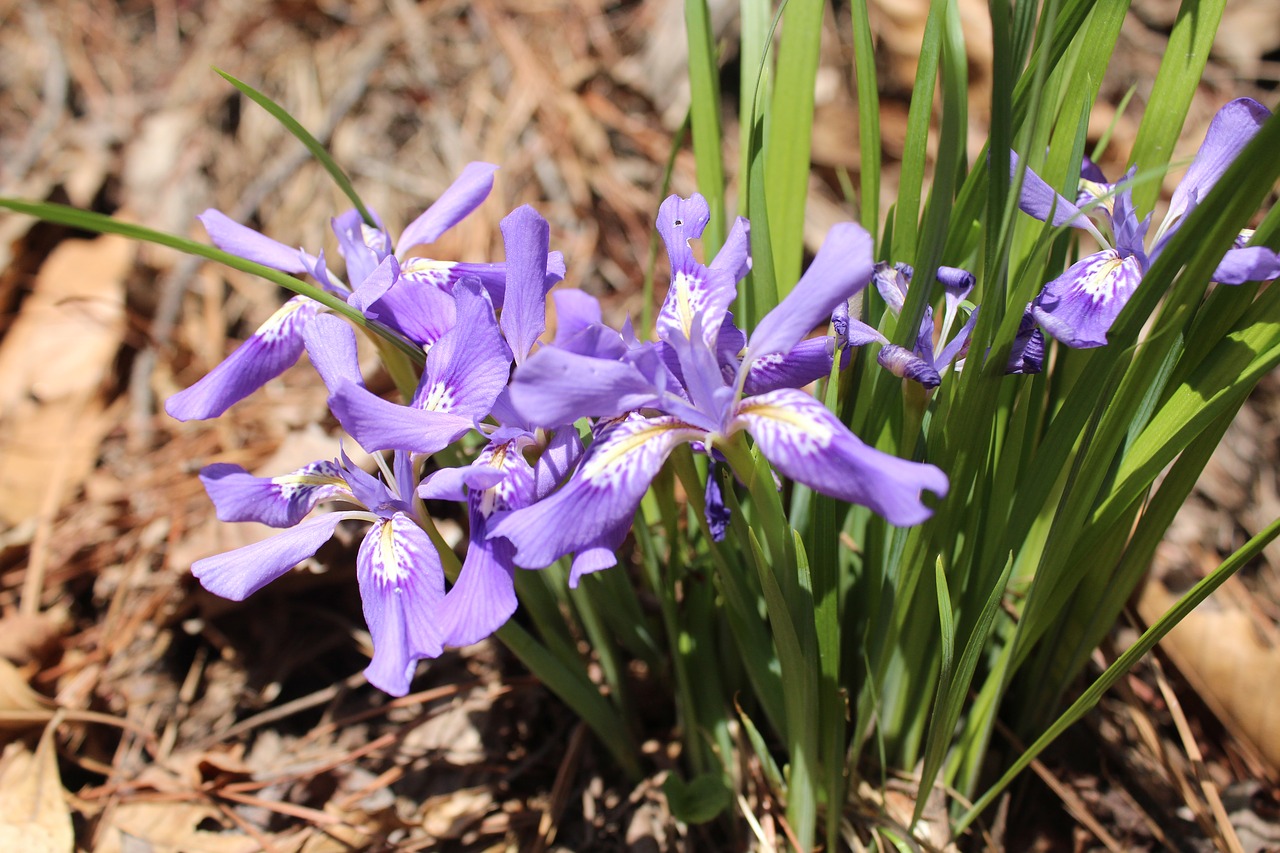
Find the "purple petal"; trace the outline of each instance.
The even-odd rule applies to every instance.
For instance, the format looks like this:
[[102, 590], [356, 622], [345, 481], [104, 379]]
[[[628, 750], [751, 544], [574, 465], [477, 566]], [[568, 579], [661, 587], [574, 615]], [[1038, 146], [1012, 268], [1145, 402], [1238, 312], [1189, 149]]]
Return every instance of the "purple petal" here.
[[243, 399], [294, 364], [303, 351], [303, 328], [317, 314], [318, 304], [304, 297], [296, 296], [289, 300], [268, 319], [254, 334], [197, 383], [167, 399], [165, 409], [170, 416], [181, 421], [213, 418], [222, 414], [233, 404]]
[[952, 301], [961, 302], [969, 296], [976, 282], [976, 276], [964, 269], [945, 266], [939, 266], [936, 275], [939, 283], [943, 285], [948, 302]]
[[826, 322], [838, 304], [846, 300], [868, 283], [873, 270], [871, 237], [861, 226], [854, 223], [841, 223], [832, 227], [813, 262], [790, 293], [762, 319], [749, 340], [748, 350], [751, 357], [788, 352], [818, 324]]
[[555, 290], [550, 294], [555, 306], [556, 329], [553, 345], [563, 347], [568, 341], [588, 328], [602, 323], [602, 311], [598, 299], [582, 290], [576, 289]]
[[1006, 366], [1006, 374], [1036, 374], [1042, 371], [1045, 343], [1044, 336], [1036, 325], [1034, 316], [1029, 306], [1023, 316], [1011, 350], [1009, 360]]
[[448, 412], [423, 410], [393, 403], [378, 397], [356, 383], [344, 382], [330, 392], [329, 406], [341, 425], [365, 451], [398, 450], [431, 454], [443, 449], [471, 429], [474, 422], [473, 418]]
[[531, 207], [525, 204], [503, 219], [501, 225], [506, 256], [506, 287], [500, 325], [503, 333], [512, 350], [517, 364], [523, 363], [546, 328], [547, 261], [549, 249], [549, 224]]
[[204, 226], [215, 246], [226, 252], [271, 268], [290, 273], [311, 273], [312, 260], [302, 249], [291, 248], [231, 219], [216, 209], [211, 208], [196, 217]]
[[933, 360], [933, 364], [937, 369], [941, 370], [952, 364], [967, 353], [969, 341], [976, 324], [979, 311], [976, 307], [970, 314], [968, 319], [961, 328], [944, 347]]
[[747, 428], [759, 449], [783, 475], [834, 498], [867, 506], [896, 526], [909, 526], [923, 522], [933, 513], [921, 500], [925, 489], [943, 498], [949, 489], [946, 475], [935, 466], [899, 459], [865, 445], [816, 399], [794, 389], [782, 389], [744, 400], [739, 404], [735, 425]]
[[750, 251], [750, 222], [744, 217], [737, 217], [723, 245], [709, 266], [713, 270], [722, 270], [731, 274], [735, 282], [739, 282], [751, 271], [752, 261]]
[[1086, 348], [1104, 345], [1107, 341], [1106, 334], [1116, 318], [1141, 281], [1143, 270], [1137, 258], [1132, 256], [1123, 259], [1112, 249], [1088, 256], [1075, 264], [1046, 286], [1032, 305], [1033, 315], [1049, 334], [1069, 347]]
[[700, 238], [710, 219], [709, 206], [702, 195], [694, 193], [688, 200], [672, 194], [661, 204], [657, 218], [657, 228], [664, 241], [673, 274], [678, 270], [688, 269], [699, 265], [689, 244], [690, 240]]
[[459, 176], [432, 205], [404, 230], [396, 246], [396, 254], [403, 256], [406, 250], [415, 246], [434, 243], [449, 229], [461, 221], [486, 199], [493, 186], [493, 175], [498, 166], [482, 162], [472, 162], [467, 165]]
[[[1019, 208], [1024, 212], [1042, 221], [1050, 221], [1050, 215], [1054, 226], [1069, 225], [1073, 227], [1094, 230], [1092, 226], [1076, 206], [1058, 193], [1046, 182], [1027, 166], [1025, 170], [1019, 202]], [[1010, 151], [1010, 161], [1011, 179], [1016, 180], [1018, 175], [1020, 159], [1016, 152]]]
[[345, 321], [327, 313], [318, 315], [307, 324], [302, 332], [308, 355], [327, 388], [332, 390], [347, 382], [363, 386], [363, 380], [358, 360], [357, 345], [354, 329]]
[[540, 500], [552, 492], [568, 475], [583, 455], [584, 447], [576, 429], [569, 424], [556, 430], [534, 466], [534, 500]]
[[374, 524], [362, 542], [357, 558], [357, 574], [365, 619], [373, 642], [374, 654], [365, 672], [371, 684], [393, 695], [402, 696], [408, 692], [418, 659], [438, 656], [442, 651], [442, 637], [438, 626], [439, 612], [444, 596], [444, 578], [439, 555], [427, 534], [408, 515], [397, 513]]
[[[731, 256], [726, 257], [725, 268], [708, 268], [697, 261], [689, 244], [690, 240], [700, 237], [709, 219], [709, 209], [704, 198], [695, 193], [690, 199], [683, 199], [673, 195], [664, 201], [659, 212], [657, 225], [666, 245], [671, 267], [670, 285], [656, 321], [659, 338], [667, 340], [673, 335], [689, 337], [695, 316], [702, 317], [702, 327], [709, 344], [736, 294], [735, 267], [741, 264]], [[729, 251], [740, 250], [740, 246]]]
[[506, 622], [516, 610], [517, 602], [514, 586], [514, 546], [504, 538], [487, 539], [487, 519], [474, 509], [470, 514], [471, 534], [467, 552], [457, 580], [444, 598], [440, 624], [443, 641], [448, 646], [462, 646], [472, 644], [489, 636]]
[[799, 388], [819, 379], [829, 376], [833, 365], [835, 340], [830, 337], [824, 336], [802, 341], [786, 354], [776, 354], [754, 359], [749, 369], [743, 389], [745, 395], [750, 396], [781, 388]]
[[[426, 348], [435, 344], [456, 322], [457, 309], [455, 299], [448, 293], [430, 284], [400, 276], [394, 284], [372, 301], [364, 311], [367, 317], [382, 323], [419, 346]], [[388, 262], [394, 263], [394, 258], [388, 258]]]
[[583, 576], [612, 567], [617, 564], [617, 551], [622, 545], [631, 526], [631, 518], [622, 520], [613, 527], [605, 530], [589, 543], [577, 551], [572, 562], [569, 583], [570, 588], [576, 589]]
[[391, 254], [389, 238], [385, 231], [365, 224], [358, 211], [350, 210], [332, 219], [331, 224], [339, 245], [339, 251], [347, 264], [347, 282], [356, 283], [366, 280], [386, 257]]
[[660, 396], [652, 381], [629, 362], [591, 357], [552, 347], [545, 347], [538, 351], [516, 371], [510, 387], [511, 402], [518, 413], [530, 424], [548, 427], [571, 423], [582, 417], [614, 417], [655, 403]]
[[470, 419], [481, 419], [488, 415], [499, 394], [507, 384], [510, 373], [510, 354], [497, 323], [490, 300], [478, 281], [466, 278], [456, 289], [457, 319], [455, 325], [432, 348], [427, 357], [425, 371], [413, 402], [415, 408], [458, 415]]
[[713, 541], [719, 542], [724, 540], [731, 518], [731, 514], [724, 502], [717, 463], [713, 462], [708, 468], [707, 480], [704, 501], [704, 516]]
[[1280, 277], [1280, 256], [1272, 249], [1260, 246], [1233, 249], [1227, 251], [1214, 273], [1212, 280], [1222, 284], [1234, 285], [1252, 281], [1267, 281]]
[[320, 547], [331, 538], [338, 524], [347, 518], [360, 517], [361, 513], [340, 512], [326, 514], [305, 521], [270, 538], [218, 555], [195, 561], [191, 567], [192, 573], [209, 592], [227, 599], [241, 601], [267, 584], [285, 574], [299, 563], [315, 554]]
[[1171, 222], [1187, 213], [1195, 198], [1203, 199], [1271, 114], [1267, 108], [1251, 98], [1239, 98], [1224, 105], [1212, 120], [1203, 142], [1186, 174], [1173, 193], [1165, 222]]
[[913, 273], [912, 267], [906, 264], [891, 264], [885, 261], [875, 263], [872, 280], [891, 313], [896, 317], [901, 313]]
[[494, 525], [489, 535], [505, 537], [516, 545], [515, 564], [528, 568], [542, 568], [567, 553], [601, 547], [624, 524], [628, 526], [647, 488], [671, 451], [681, 443], [703, 439], [707, 433], [671, 417], [646, 418], [635, 416], [608, 425], [597, 437], [575, 473], [563, 488], [537, 503], [506, 515]]
[[831, 320], [837, 344], [840, 348], [857, 347], [873, 342], [887, 344], [888, 340], [874, 328], [850, 315], [850, 300], [846, 300], [838, 305], [833, 311]]
[[406, 505], [389, 486], [378, 477], [370, 474], [353, 463], [344, 451], [342, 451], [342, 464], [345, 479], [357, 502], [370, 511], [384, 515], [397, 510], [404, 510]]
[[273, 477], [256, 477], [237, 465], [222, 463], [212, 464], [202, 469], [200, 479], [214, 504], [220, 520], [226, 522], [254, 521], [273, 527], [282, 528], [295, 526], [321, 501], [338, 496], [349, 494], [346, 482], [337, 464], [330, 461], [317, 461], [289, 474]]
[[938, 372], [931, 364], [914, 353], [898, 345], [890, 344], [881, 348], [877, 356], [877, 362], [895, 376], [915, 381], [927, 389], [937, 388], [941, 383], [941, 378]]

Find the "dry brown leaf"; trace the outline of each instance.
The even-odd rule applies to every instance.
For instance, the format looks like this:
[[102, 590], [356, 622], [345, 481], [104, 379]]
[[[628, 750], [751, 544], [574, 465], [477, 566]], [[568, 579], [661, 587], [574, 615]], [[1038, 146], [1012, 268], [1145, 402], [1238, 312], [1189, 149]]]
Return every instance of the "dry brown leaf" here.
[[0, 850], [21, 850], [27, 853], [61, 853], [74, 850], [74, 836], [70, 812], [64, 797], [53, 739], [55, 726], [51, 724], [46, 729], [34, 754], [27, 751], [23, 744], [15, 742], [6, 750], [3, 768], [0, 772]]
[[23, 664], [40, 657], [50, 649], [69, 626], [69, 617], [66, 609], [53, 609], [36, 614], [13, 613], [0, 619], [0, 657], [17, 664]]
[[0, 658], [0, 728], [26, 728], [32, 724], [26, 716], [19, 720], [4, 721], [4, 715], [9, 712], [15, 712], [20, 715], [50, 711], [50, 706], [42, 697], [30, 688], [26, 680], [14, 665], [7, 660]]
[[237, 833], [212, 832], [198, 828], [202, 821], [218, 818], [219, 813], [213, 806], [201, 803], [185, 802], [132, 802], [122, 804], [109, 814], [110, 824], [100, 832], [96, 853], [120, 853], [142, 849], [157, 853], [253, 853], [262, 849], [259, 843], [249, 836]]
[[[1198, 693], [1234, 735], [1251, 746], [1275, 769], [1280, 769], [1280, 649], [1266, 644], [1256, 630], [1248, 613], [1230, 606], [1230, 602], [1221, 596], [1213, 596], [1191, 613], [1160, 643]], [[1144, 589], [1138, 607], [1141, 617], [1150, 624], [1160, 618], [1177, 601], [1177, 596], [1158, 580], [1151, 580]]]
[[31, 292], [0, 347], [0, 490], [7, 498], [0, 506], [0, 518], [13, 525], [37, 514], [51, 488], [65, 496], [92, 468], [104, 426], [98, 394], [123, 339], [125, 282], [135, 251], [133, 244], [123, 237], [105, 236], [90, 241], [67, 240], [57, 246], [38, 272]]

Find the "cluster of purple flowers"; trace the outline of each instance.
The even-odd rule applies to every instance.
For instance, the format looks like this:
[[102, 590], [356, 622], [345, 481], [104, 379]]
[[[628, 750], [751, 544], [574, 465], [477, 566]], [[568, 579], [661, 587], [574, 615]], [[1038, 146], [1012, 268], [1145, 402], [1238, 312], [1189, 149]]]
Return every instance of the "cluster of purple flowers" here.
[[[572, 554], [570, 582], [614, 564], [642, 498], [669, 455], [683, 443], [721, 463], [749, 437], [778, 472], [823, 494], [869, 507], [894, 525], [918, 525], [932, 514], [922, 495], [946, 496], [949, 480], [936, 466], [893, 457], [866, 445], [802, 387], [829, 373], [850, 347], [879, 342], [878, 363], [930, 390], [965, 362], [979, 309], [967, 304], [975, 276], [950, 266], [935, 271], [946, 297], [940, 323], [928, 308], [911, 348], [895, 345], [856, 316], [857, 294], [872, 281], [894, 315], [902, 309], [913, 272], [907, 265], [873, 264], [871, 237], [856, 223], [837, 224], [795, 289], [748, 334], [736, 326], [729, 309], [751, 265], [749, 222], [739, 217], [717, 257], [704, 265], [690, 248], [710, 220], [705, 199], [670, 197], [661, 206], [656, 224], [670, 257], [671, 284], [656, 321], [656, 340], [642, 341], [628, 323], [620, 331], [603, 324], [600, 303], [581, 289], [552, 289], [566, 274], [562, 256], [549, 250], [549, 224], [529, 206], [503, 219], [504, 263], [470, 264], [431, 260], [408, 253], [435, 240], [479, 206], [492, 188], [494, 165], [471, 163], [452, 186], [394, 242], [376, 218], [371, 226], [352, 210], [331, 222], [348, 276], [345, 282], [327, 268], [324, 254], [289, 248], [212, 210], [199, 217], [218, 247], [275, 269], [311, 277], [357, 310], [425, 351], [420, 382], [407, 405], [384, 400], [363, 384], [353, 327], [305, 297], [293, 297], [235, 352], [195, 385], [167, 400], [166, 410], [180, 421], [216, 417], [293, 364], [305, 349], [327, 387], [330, 408], [347, 433], [377, 461], [381, 476], [366, 473], [346, 458], [319, 461], [283, 476], [257, 477], [232, 464], [210, 464], [200, 475], [222, 521], [257, 521], [282, 530], [268, 540], [195, 562], [192, 571], [208, 591], [240, 601], [315, 553], [345, 520], [370, 524], [357, 556], [358, 584], [375, 651], [366, 676], [380, 689], [403, 696], [420, 660], [484, 638], [502, 626], [516, 609], [514, 571], [541, 568]], [[1050, 284], [1026, 311], [1005, 371], [1038, 372], [1045, 344], [1037, 322], [1070, 347], [1097, 345], [1164, 241], [1261, 123], [1265, 111], [1253, 101], [1236, 101], [1220, 112], [1149, 254], [1140, 245], [1148, 223], [1137, 223], [1128, 194], [1087, 173], [1080, 203], [1097, 198], [1116, 245], [1084, 259]], [[467, 507], [470, 540], [460, 571], [449, 583], [424, 500], [461, 500]], [[1021, 206], [1031, 214], [1088, 230], [1109, 247], [1082, 211], [1028, 171]], [[1270, 249], [1238, 248], [1228, 251], [1216, 279], [1225, 283], [1274, 277], [1280, 266]], [[472, 432], [484, 440], [469, 465], [440, 468], [426, 461]], [[707, 481], [707, 517], [713, 536], [722, 537], [728, 516], [714, 472]], [[557, 324], [553, 340], [545, 342], [547, 298], [554, 299]], [[836, 335], [809, 336], [830, 319]], [[321, 502], [346, 508], [312, 515]]]

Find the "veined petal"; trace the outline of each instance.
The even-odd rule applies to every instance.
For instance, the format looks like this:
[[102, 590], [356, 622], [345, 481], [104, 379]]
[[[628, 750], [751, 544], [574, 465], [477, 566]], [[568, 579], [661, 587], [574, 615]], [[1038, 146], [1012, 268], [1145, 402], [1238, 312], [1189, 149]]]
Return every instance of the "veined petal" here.
[[1009, 360], [1006, 366], [1006, 374], [1036, 374], [1042, 372], [1045, 343], [1044, 336], [1036, 324], [1030, 306], [1024, 313], [1010, 353]]
[[278, 528], [295, 526], [322, 500], [349, 494], [347, 484], [337, 464], [330, 461], [317, 461], [289, 474], [272, 477], [256, 477], [238, 465], [218, 463], [203, 467], [200, 479], [214, 504], [220, 520], [226, 522], [254, 521]]
[[515, 564], [529, 568], [542, 568], [567, 553], [598, 547], [615, 534], [619, 525], [629, 525], [648, 486], [672, 450], [680, 444], [705, 438], [706, 432], [672, 417], [646, 418], [635, 416], [612, 423], [600, 432], [575, 473], [563, 488], [537, 503], [504, 516], [493, 525], [489, 535], [505, 537], [516, 545]]
[[374, 653], [365, 673], [371, 684], [393, 695], [407, 694], [418, 659], [437, 656], [443, 651], [438, 619], [444, 593], [444, 577], [439, 555], [427, 534], [406, 514], [397, 513], [375, 523], [363, 540], [357, 558], [357, 575], [365, 619], [372, 638]]
[[[660, 208], [657, 225], [666, 245], [671, 267], [670, 286], [655, 322], [660, 339], [667, 340], [673, 335], [690, 336], [695, 316], [702, 318], [702, 328], [709, 345], [736, 293], [736, 281], [733, 270], [709, 268], [698, 262], [689, 245], [690, 240], [700, 237], [709, 219], [709, 208], [704, 198], [696, 192], [690, 199], [683, 199], [674, 195], [667, 198]], [[733, 265], [734, 261], [727, 257], [726, 264]]]
[[237, 601], [243, 600], [272, 581], [282, 576], [299, 563], [311, 556], [330, 538], [340, 521], [355, 517], [365, 517], [364, 513], [339, 512], [326, 514], [305, 521], [270, 538], [218, 555], [195, 561], [191, 566], [192, 573], [206, 590], [221, 597]]
[[[1195, 199], [1203, 199], [1230, 165], [1271, 115], [1267, 108], [1251, 98], [1239, 98], [1224, 105], [1212, 120], [1203, 142], [1186, 174], [1173, 193], [1165, 222], [1170, 223], [1185, 215]], [[1161, 225], [1161, 233], [1168, 230], [1167, 225]]]
[[969, 296], [976, 282], [976, 277], [965, 269], [946, 266], [939, 266], [936, 273], [939, 283], [943, 285], [948, 305], [961, 302]]
[[1272, 249], [1261, 246], [1232, 249], [1226, 252], [1214, 273], [1212, 280], [1222, 284], [1234, 285], [1252, 281], [1267, 281], [1280, 277], [1280, 256]]
[[541, 500], [563, 482], [583, 455], [584, 447], [576, 429], [570, 423], [557, 429], [534, 465], [534, 500]]
[[704, 498], [704, 517], [713, 541], [719, 542], [724, 540], [731, 519], [731, 514], [724, 501], [717, 463], [713, 461], [708, 467], [707, 479]]
[[366, 451], [397, 450], [431, 454], [443, 449], [471, 429], [474, 418], [445, 411], [424, 410], [396, 404], [381, 398], [355, 383], [347, 381], [330, 391], [329, 406], [341, 425]]
[[531, 207], [525, 204], [508, 215], [501, 222], [506, 258], [506, 287], [500, 323], [501, 330], [511, 348], [517, 364], [523, 363], [546, 328], [547, 261], [549, 250], [549, 224]]
[[467, 278], [456, 287], [457, 319], [455, 325], [428, 352], [425, 371], [413, 402], [414, 408], [459, 415], [469, 419], [479, 419], [487, 416], [498, 395], [507, 384], [510, 373], [510, 352], [498, 326], [490, 300], [478, 281]]
[[1075, 348], [1088, 348], [1104, 345], [1107, 341], [1106, 334], [1140, 282], [1144, 271], [1139, 260], [1134, 256], [1122, 258], [1113, 250], [1106, 250], [1087, 257], [1073, 265], [1060, 276], [1046, 285], [1031, 307], [1033, 315], [1049, 334], [1066, 345]]
[[438, 342], [456, 323], [457, 309], [455, 299], [447, 293], [429, 284], [402, 277], [364, 311], [366, 316], [387, 326], [422, 348], [428, 348]]
[[382, 479], [365, 471], [353, 463], [344, 451], [341, 456], [343, 471], [346, 482], [356, 500], [367, 509], [384, 517], [398, 510], [406, 510], [408, 506], [393, 489], [394, 484], [384, 483]]
[[318, 303], [305, 297], [295, 296], [274, 313], [257, 331], [204, 377], [188, 388], [170, 397], [165, 404], [166, 413], [180, 421], [214, 418], [222, 414], [233, 404], [243, 399], [294, 364], [304, 348], [303, 329], [317, 313]]
[[886, 345], [889, 341], [876, 329], [852, 316], [850, 304], [851, 300], [846, 300], [838, 305], [833, 311], [831, 320], [834, 331], [837, 346], [842, 348], [862, 346], [875, 341]]
[[477, 161], [468, 164], [459, 176], [437, 199], [426, 211], [404, 229], [396, 246], [396, 254], [402, 256], [406, 250], [415, 246], [434, 243], [449, 229], [460, 222], [486, 199], [492, 188], [494, 173], [498, 167], [492, 164]]
[[836, 307], [868, 283], [873, 269], [871, 236], [859, 224], [848, 222], [833, 226], [813, 262], [790, 293], [760, 321], [748, 342], [748, 357], [752, 358], [780, 352], [788, 352], [818, 324], [826, 322]]
[[280, 271], [291, 273], [310, 273], [313, 259], [300, 249], [292, 248], [234, 221], [218, 210], [211, 208], [195, 217], [202, 223], [215, 246], [226, 252]]
[[827, 409], [813, 397], [793, 389], [782, 389], [740, 401], [734, 423], [736, 427], [748, 429], [759, 449], [782, 474], [834, 498], [867, 506], [896, 526], [909, 526], [923, 522], [933, 513], [922, 501], [922, 493], [927, 490], [943, 498], [949, 489], [946, 475], [935, 466], [899, 459], [865, 445]]
[[748, 371], [743, 389], [745, 395], [750, 396], [781, 388], [799, 388], [829, 375], [833, 366], [835, 341], [832, 337], [825, 336], [802, 341], [785, 354], [774, 354], [754, 359]]

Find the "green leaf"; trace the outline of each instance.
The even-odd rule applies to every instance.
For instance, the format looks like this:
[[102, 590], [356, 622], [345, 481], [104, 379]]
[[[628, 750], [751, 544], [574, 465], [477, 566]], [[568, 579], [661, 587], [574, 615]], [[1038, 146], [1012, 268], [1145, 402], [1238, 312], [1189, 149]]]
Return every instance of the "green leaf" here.
[[322, 165], [345, 195], [350, 199], [362, 218], [365, 224], [371, 227], [377, 227], [377, 223], [356, 192], [349, 178], [320, 142], [282, 107], [266, 95], [226, 72], [215, 67], [213, 70], [269, 113], [303, 144], [316, 160]]
[[358, 327], [378, 334], [420, 366], [425, 363], [425, 355], [422, 350], [379, 323], [370, 320], [339, 297], [321, 288], [276, 270], [189, 239], [126, 222], [98, 213], [60, 204], [0, 197], [0, 207], [47, 221], [95, 233], [116, 234], [137, 240], [165, 246], [221, 263], [226, 266], [263, 278], [302, 296], [310, 298], [349, 320]]
[[702, 824], [714, 819], [731, 805], [733, 800], [732, 791], [726, 786], [722, 773], [710, 772], [699, 775], [686, 783], [676, 772], [670, 772], [661, 786], [672, 814], [676, 819], [689, 824]]
[[725, 237], [724, 173], [723, 167], [718, 66], [706, 0], [685, 0], [685, 15], [688, 43], [688, 67], [691, 90], [690, 111], [698, 188], [710, 207], [710, 220], [701, 239], [708, 260], [718, 251]]

